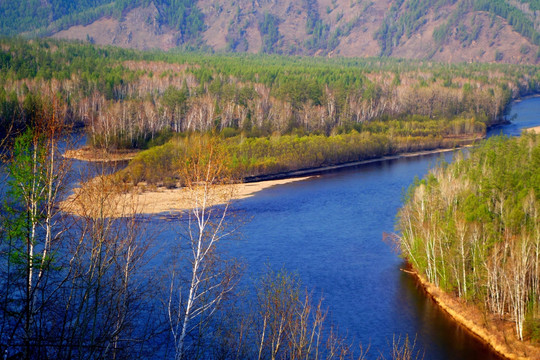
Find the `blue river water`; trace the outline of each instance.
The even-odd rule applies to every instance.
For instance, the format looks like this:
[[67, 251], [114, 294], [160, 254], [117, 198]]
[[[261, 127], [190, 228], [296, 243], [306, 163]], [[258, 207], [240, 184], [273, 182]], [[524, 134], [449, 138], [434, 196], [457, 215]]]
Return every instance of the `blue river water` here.
[[[247, 265], [245, 277], [256, 279], [269, 266], [274, 269], [284, 268], [297, 274], [304, 285], [315, 293], [323, 294], [324, 304], [329, 308], [331, 319], [348, 338], [370, 347], [369, 358], [376, 358], [380, 353], [387, 354], [391, 347], [393, 337], [406, 336], [417, 341], [416, 347], [425, 354], [425, 359], [499, 359], [460, 326], [456, 324], [427, 298], [411, 276], [400, 270], [405, 264], [383, 239], [383, 234], [395, 231], [395, 217], [402, 203], [404, 192], [416, 177], [423, 177], [442, 157], [451, 162], [452, 152], [378, 162], [267, 189], [236, 203], [235, 208], [253, 218], [241, 229], [244, 238], [229, 245], [231, 254], [244, 260]], [[511, 115], [513, 122], [490, 131], [489, 135], [505, 134], [511, 136], [519, 135], [522, 128], [540, 125], [540, 98], [530, 98], [513, 104]]]
[[[406, 264], [383, 239], [384, 234], [395, 232], [395, 217], [402, 204], [403, 194], [416, 177], [422, 178], [439, 160], [452, 161], [453, 152], [441, 153], [376, 162], [266, 189], [249, 198], [234, 202], [233, 211], [249, 220], [241, 228], [241, 239], [225, 243], [225, 249], [229, 256], [240, 259], [246, 266], [242, 281], [244, 285], [257, 281], [269, 268], [276, 270], [283, 269], [298, 275], [304, 286], [318, 296], [322, 296], [331, 321], [348, 340], [369, 349], [368, 359], [376, 359], [382, 354], [388, 358], [392, 347], [393, 337], [416, 339], [416, 349], [427, 359], [443, 360], [458, 359], [500, 359], [469, 333], [454, 322], [431, 301], [410, 275], [402, 271]], [[511, 113], [512, 123], [490, 130], [488, 136], [503, 134], [509, 136], [518, 136], [522, 129], [540, 125], [540, 98], [530, 98], [513, 104]], [[175, 234], [167, 215], [148, 217], [149, 228], [160, 229], [156, 240], [164, 244]]]

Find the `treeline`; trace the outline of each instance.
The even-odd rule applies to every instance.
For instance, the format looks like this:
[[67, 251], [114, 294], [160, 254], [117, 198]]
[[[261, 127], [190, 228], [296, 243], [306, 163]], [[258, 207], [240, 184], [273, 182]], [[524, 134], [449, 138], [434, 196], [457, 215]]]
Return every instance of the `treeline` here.
[[507, 20], [514, 30], [526, 37], [536, 44], [540, 44], [540, 33], [536, 30], [533, 22], [527, 15], [510, 4], [502, 0], [491, 1], [485, 0], [480, 1], [476, 1], [473, 6], [474, 10], [486, 11], [499, 16]]
[[189, 42], [198, 40], [201, 33], [205, 30], [204, 17], [197, 5], [197, 1], [189, 0], [157, 0], [153, 3], [158, 7], [159, 15], [158, 21], [162, 24], [167, 25], [172, 28], [180, 31], [182, 37], [181, 41], [178, 45], [184, 44]]
[[[246, 138], [230, 127], [223, 131], [219, 143], [220, 150], [226, 154], [224, 164], [233, 180], [240, 181], [247, 177], [266, 175], [365, 160], [384, 156], [417, 151], [456, 147], [471, 143], [485, 134], [485, 124], [471, 119], [457, 118], [450, 121], [432, 120], [427, 117], [411, 116], [400, 120], [377, 121], [339, 128], [340, 133], [331, 136], [321, 135], [290, 135]], [[202, 138], [216, 138], [212, 135], [191, 134], [186, 136], [177, 136], [163, 145], [154, 147], [139, 154], [131, 161], [128, 166], [117, 174], [119, 180], [135, 184], [142, 182], [152, 185], [161, 185], [172, 187], [185, 185], [185, 181], [182, 177], [183, 167], [191, 153], [190, 148]]]
[[3, 1], [0, 5], [0, 12], [2, 16], [0, 20], [0, 34], [4, 35], [14, 35], [21, 32], [30, 31], [40, 27], [45, 27], [49, 22], [58, 20], [63, 17], [73, 16], [76, 12], [83, 12], [106, 5], [111, 4], [114, 0], [84, 0], [80, 1], [56, 0], [46, 2], [27, 0], [22, 1]]
[[338, 43], [335, 44], [329, 43], [330, 30], [330, 26], [321, 19], [319, 12], [319, 3], [315, 0], [304, 0], [303, 5], [305, 6], [307, 19], [306, 20], [306, 31], [309, 36], [305, 43], [306, 49], [309, 51], [314, 52], [320, 49], [330, 51], [338, 45]]
[[402, 253], [417, 271], [426, 276], [429, 281], [444, 290], [454, 294], [486, 311], [493, 318], [514, 321], [517, 339], [540, 341], [540, 136], [533, 134], [524, 134], [519, 139], [493, 138], [471, 151], [468, 157], [459, 156], [452, 165], [443, 164], [432, 170], [426, 178], [417, 182], [409, 192], [405, 205], [399, 212], [398, 222], [401, 235], [400, 244]]
[[281, 37], [279, 33], [279, 24], [280, 20], [274, 15], [265, 12], [263, 19], [259, 21], [258, 28], [260, 32], [262, 38], [262, 42], [261, 53], [272, 53], [276, 47]]
[[527, 4], [530, 8], [531, 10], [535, 11], [540, 10], [540, 1], [536, 0], [520, 0], [521, 3]]
[[240, 130], [247, 136], [267, 136], [273, 134], [310, 133], [330, 135], [340, 127], [414, 114], [437, 119], [451, 119], [455, 117], [474, 118], [489, 125], [499, 121], [511, 99], [538, 91], [540, 74], [536, 68], [527, 66], [476, 64], [448, 65], [424, 62], [372, 59], [326, 59], [241, 55], [205, 55], [194, 53], [139, 52], [113, 48], [104, 48], [50, 40], [3, 40], [0, 55], [0, 84], [5, 94], [4, 124], [16, 118], [10, 110], [16, 97], [20, 108], [27, 94], [56, 93], [67, 106], [66, 121], [85, 123], [92, 146], [107, 148], [143, 148], [163, 132], [220, 131], [226, 128]]

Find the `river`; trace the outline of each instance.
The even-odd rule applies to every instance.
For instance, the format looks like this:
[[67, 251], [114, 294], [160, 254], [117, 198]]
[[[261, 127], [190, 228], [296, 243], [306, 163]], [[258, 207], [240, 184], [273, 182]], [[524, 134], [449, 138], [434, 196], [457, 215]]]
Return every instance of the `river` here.
[[[376, 359], [381, 354], [390, 355], [393, 338], [408, 336], [416, 341], [416, 348], [427, 359], [443, 360], [458, 359], [500, 359], [471, 334], [453, 321], [426, 296], [411, 275], [400, 270], [406, 265], [383, 239], [383, 234], [394, 232], [395, 217], [402, 204], [403, 194], [416, 177], [422, 177], [442, 158], [451, 162], [452, 152], [387, 160], [368, 164], [266, 189], [247, 199], [235, 201], [233, 211], [250, 219], [241, 229], [242, 239], [226, 243], [226, 252], [247, 264], [241, 286], [255, 281], [270, 268], [277, 270], [283, 268], [298, 275], [304, 285], [317, 296], [322, 295], [331, 320], [348, 340], [369, 348], [368, 359]], [[540, 125], [540, 98], [530, 98], [514, 103], [510, 116], [514, 122], [490, 130], [488, 136], [500, 134], [515, 136], [520, 134], [521, 129]], [[150, 228], [165, 230], [159, 232], [158, 242], [164, 244], [175, 234], [168, 216], [152, 216], [147, 218]]]
[[[369, 358], [376, 358], [380, 352], [388, 354], [394, 336], [417, 338], [417, 348], [425, 352], [425, 359], [499, 359], [482, 344], [453, 321], [427, 298], [411, 276], [401, 271], [405, 264], [383, 240], [383, 233], [393, 232], [396, 214], [402, 203], [402, 195], [417, 175], [422, 178], [441, 157], [441, 153], [374, 163], [264, 190], [253, 197], [236, 203], [236, 209], [254, 217], [242, 228], [243, 240], [230, 244], [232, 254], [245, 260], [247, 264], [246, 277], [256, 278], [269, 266], [274, 269], [284, 268], [298, 274], [304, 285], [316, 293], [322, 293], [332, 320], [340, 329], [365, 347], [370, 346]], [[540, 125], [540, 98], [530, 98], [513, 104], [511, 115], [514, 123], [491, 130], [489, 135], [504, 134], [511, 136], [519, 135], [522, 128]], [[442, 155], [447, 161], [451, 161], [452, 153]]]

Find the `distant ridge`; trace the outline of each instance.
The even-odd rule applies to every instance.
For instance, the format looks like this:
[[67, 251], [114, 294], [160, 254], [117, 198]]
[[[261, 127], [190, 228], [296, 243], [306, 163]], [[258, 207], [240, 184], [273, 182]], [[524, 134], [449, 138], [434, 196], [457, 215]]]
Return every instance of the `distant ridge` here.
[[83, 0], [75, 2], [68, 0], [8, 0], [0, 3], [0, 33], [5, 36], [21, 34], [27, 36], [50, 36], [139, 49], [157, 49], [169, 50], [177, 47], [209, 51], [218, 51], [352, 57], [379, 56], [419, 59], [429, 59], [446, 62], [495, 62], [536, 64], [540, 56], [540, 0], [269, 0]]

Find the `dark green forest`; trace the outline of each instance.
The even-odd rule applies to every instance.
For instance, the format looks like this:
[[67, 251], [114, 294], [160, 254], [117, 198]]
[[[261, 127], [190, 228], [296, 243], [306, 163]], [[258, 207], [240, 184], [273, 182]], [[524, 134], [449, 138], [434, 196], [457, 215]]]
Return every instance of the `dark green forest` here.
[[[537, 1], [521, 0], [523, 8], [508, 0], [394, 0], [391, 4], [378, 30], [366, 35], [378, 42], [381, 56], [391, 56], [395, 48], [423, 30], [423, 26], [432, 20], [437, 21], [443, 12], [450, 11], [433, 33], [435, 47], [425, 57], [429, 58], [452, 39], [456, 39], [466, 48], [477, 39], [483, 27], [474, 20], [478, 14], [485, 13], [491, 17], [491, 23], [483, 29], [496, 35], [499, 19], [505, 21], [518, 33], [536, 45], [540, 45], [540, 34], [536, 29], [537, 16], [535, 12], [540, 6]], [[157, 8], [156, 24], [179, 34], [175, 46], [202, 49], [210, 49], [201, 36], [208, 26], [200, 4], [196, 1], [178, 0], [87, 0], [79, 1], [55, 0], [48, 1], [28, 0], [17, 1], [10, 0], [0, 3], [0, 35], [7, 36], [21, 35], [32, 37], [48, 36], [76, 25], [87, 25], [106, 16], [121, 20], [131, 10], [153, 4]], [[279, 24], [285, 21], [284, 14], [273, 14], [261, 8], [260, 13], [245, 11], [240, 8], [246, 4], [236, 4], [235, 17], [230, 21], [227, 31], [227, 51], [242, 52], [247, 50], [247, 32], [251, 22], [255, 22], [263, 42], [258, 50], [262, 53], [291, 54], [331, 54], [348, 36], [354, 28], [362, 25], [361, 12], [346, 21], [340, 21], [343, 16], [343, 11], [333, 20], [322, 15], [318, 0], [303, 0], [297, 4], [305, 14], [305, 33], [292, 44], [285, 44]], [[365, 11], [371, 5], [367, 1], [363, 6]], [[222, 5], [215, 3], [216, 9], [222, 9]], [[326, 10], [329, 15], [332, 11], [330, 5]], [[467, 20], [472, 13], [471, 23]]]
[[[373, 121], [367, 124], [358, 124], [351, 129], [341, 128], [339, 133], [330, 136], [313, 134], [309, 135], [302, 134], [273, 136], [246, 137], [231, 128], [226, 128], [222, 133], [219, 147], [228, 157], [226, 164], [232, 178], [239, 180], [264, 175], [285, 173], [296, 170], [316, 168], [426, 150], [453, 148], [470, 144], [481, 139], [485, 132], [485, 124], [471, 119], [432, 120], [421, 116], [411, 116], [407, 118], [382, 121]], [[143, 182], [149, 185], [162, 185], [173, 187], [184, 185], [181, 169], [186, 161], [185, 157], [190, 144], [201, 135], [190, 134], [183, 136], [175, 137], [163, 145], [154, 147], [139, 154], [131, 161], [127, 167], [118, 173], [118, 180], [135, 184]]]

